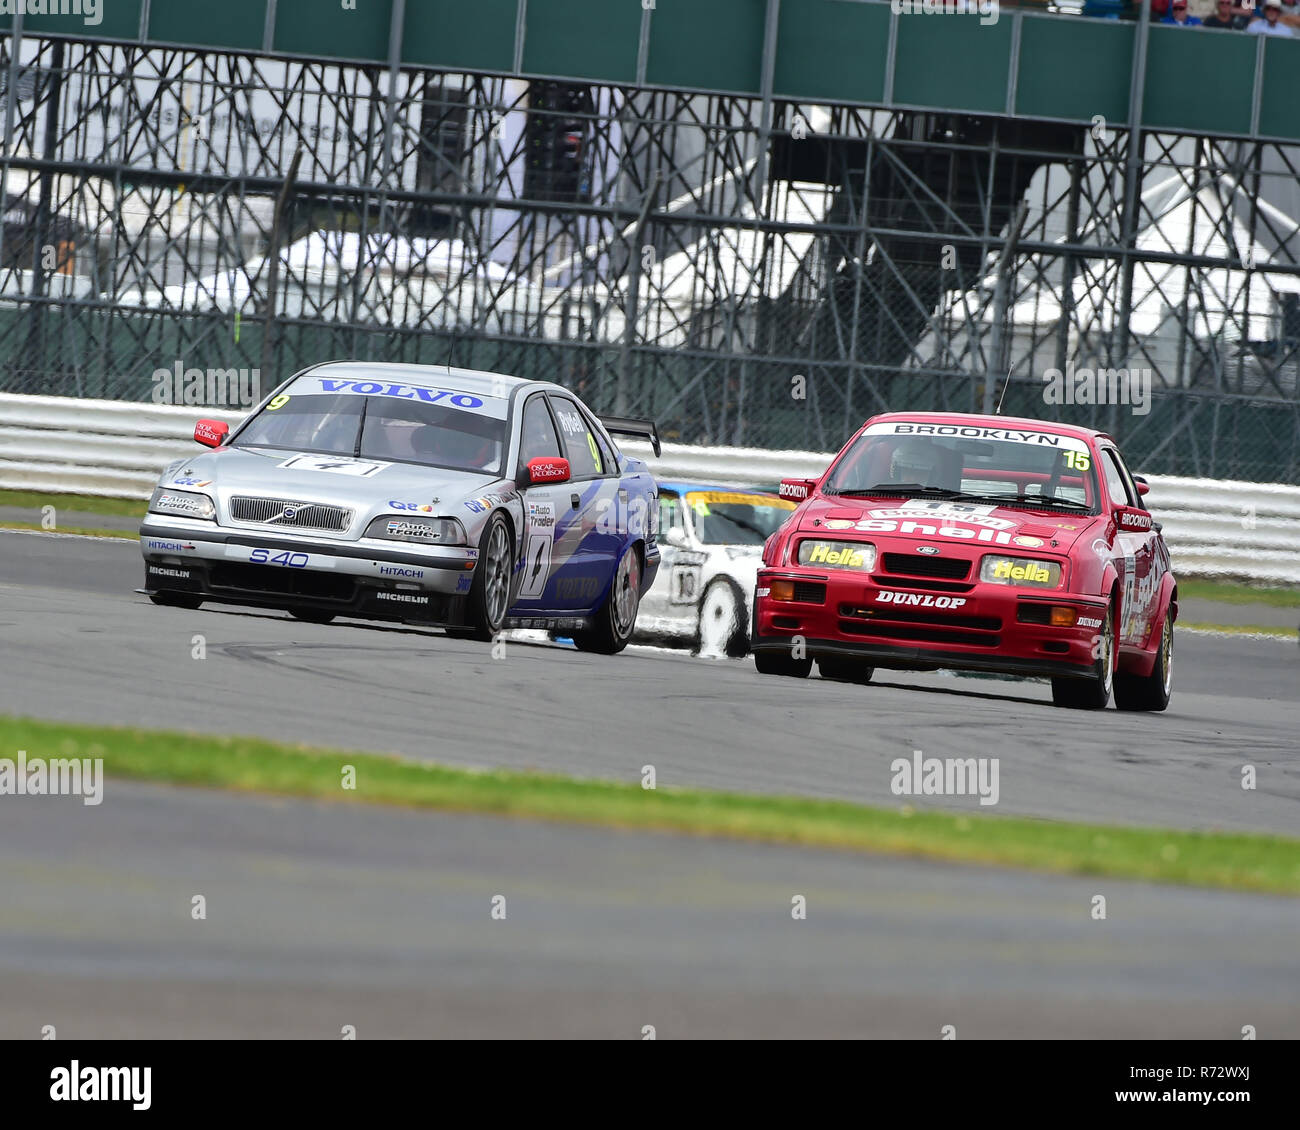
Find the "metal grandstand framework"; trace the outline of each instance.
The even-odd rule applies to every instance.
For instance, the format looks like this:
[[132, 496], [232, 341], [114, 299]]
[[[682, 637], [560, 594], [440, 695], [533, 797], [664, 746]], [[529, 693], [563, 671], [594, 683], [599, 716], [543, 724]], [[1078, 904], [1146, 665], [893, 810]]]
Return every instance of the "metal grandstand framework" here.
[[[1282, 142], [965, 113], [798, 102], [772, 95], [710, 93], [358, 63], [46, 37], [0, 39], [4, 214], [0, 238], [0, 389], [23, 392], [149, 400], [157, 369], [261, 370], [264, 389], [303, 365], [341, 356], [449, 363], [561, 380], [602, 411], [655, 415], [666, 439], [732, 445], [831, 450], [869, 413], [902, 408], [984, 409], [1009, 375], [1004, 412], [1090, 423], [1118, 434], [1146, 471], [1296, 482], [1300, 448], [1300, 149]], [[1150, 370], [1151, 408], [1045, 402], [1048, 370]]]

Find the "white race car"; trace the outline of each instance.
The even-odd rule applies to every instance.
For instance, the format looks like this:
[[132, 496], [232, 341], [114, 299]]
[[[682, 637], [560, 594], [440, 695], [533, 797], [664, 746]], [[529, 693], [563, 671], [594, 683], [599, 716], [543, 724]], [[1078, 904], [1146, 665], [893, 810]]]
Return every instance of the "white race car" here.
[[755, 582], [764, 543], [784, 522], [797, 505], [772, 493], [706, 484], [660, 481], [658, 539], [662, 562], [656, 581], [642, 599], [633, 638], [646, 642], [695, 647], [703, 654], [741, 657], [747, 654]]

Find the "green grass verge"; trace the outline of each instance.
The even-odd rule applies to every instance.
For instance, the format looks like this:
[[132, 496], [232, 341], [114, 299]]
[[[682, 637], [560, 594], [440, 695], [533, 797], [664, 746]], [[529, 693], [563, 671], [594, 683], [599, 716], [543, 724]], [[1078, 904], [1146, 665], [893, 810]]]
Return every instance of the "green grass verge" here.
[[[1264, 835], [1115, 827], [1019, 818], [871, 808], [845, 802], [685, 789], [643, 790], [638, 783], [586, 781], [554, 775], [501, 771], [474, 772], [379, 755], [308, 749], [251, 738], [219, 738], [123, 728], [74, 725], [0, 716], [0, 756], [13, 757], [20, 748], [31, 757], [102, 757], [109, 777], [146, 779], [185, 785], [292, 795], [343, 803], [387, 804], [420, 809], [481, 813], [911, 856], [950, 861], [1295, 895], [1300, 894], [1300, 840]], [[342, 789], [343, 766], [355, 766], [356, 790]]]
[[1202, 599], [1237, 605], [1261, 604], [1275, 607], [1300, 608], [1300, 588], [1272, 587], [1257, 587], [1241, 583], [1214, 580], [1178, 579], [1179, 599]]
[[70, 535], [117, 538], [127, 540], [138, 540], [137, 532], [88, 527], [59, 525], [54, 531], [46, 531], [39, 523], [17, 522], [0, 522], [0, 530], [39, 531]]
[[117, 516], [143, 517], [147, 510], [148, 500], [134, 500], [82, 495], [9, 490], [0, 490], [0, 507], [18, 507], [32, 509], [39, 515], [44, 506], [53, 505], [59, 510]]
[[1294, 641], [1300, 634], [1297, 629], [1289, 629], [1276, 626], [1254, 625], [1226, 625], [1202, 622], [1187, 622], [1180, 620], [1176, 623], [1178, 628], [1232, 635], [1253, 636], [1265, 636]]

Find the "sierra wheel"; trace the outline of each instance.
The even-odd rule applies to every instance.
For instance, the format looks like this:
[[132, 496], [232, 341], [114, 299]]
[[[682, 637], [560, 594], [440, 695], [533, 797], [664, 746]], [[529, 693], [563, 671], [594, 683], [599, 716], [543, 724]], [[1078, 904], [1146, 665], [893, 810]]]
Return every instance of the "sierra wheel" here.
[[481, 537], [479, 559], [466, 603], [466, 627], [450, 634], [490, 642], [502, 628], [511, 603], [511, 587], [514, 570], [514, 556], [510, 532], [504, 517], [498, 512], [489, 521]]
[[717, 579], [708, 586], [700, 605], [698, 633], [700, 654], [712, 656], [726, 655], [731, 658], [741, 658], [748, 652], [748, 642], [745, 636], [742, 599], [738, 590], [728, 579]]
[[866, 684], [871, 681], [875, 669], [857, 660], [839, 657], [824, 657], [817, 660], [818, 670], [821, 678], [860, 684]]
[[1110, 700], [1114, 679], [1115, 653], [1113, 610], [1108, 610], [1095, 646], [1097, 652], [1092, 677], [1076, 678], [1052, 678], [1052, 696], [1055, 705], [1065, 708], [1103, 710]]
[[795, 658], [788, 650], [763, 650], [754, 652], [755, 667], [760, 674], [800, 678], [806, 678], [810, 674], [813, 661], [811, 657]]
[[1151, 671], [1147, 676], [1136, 676], [1120, 673], [1115, 676], [1114, 694], [1117, 708], [1126, 711], [1145, 711], [1158, 712], [1166, 709], [1170, 700], [1172, 687], [1172, 647], [1173, 619], [1170, 611], [1166, 610], [1161, 636]]
[[593, 626], [590, 630], [574, 633], [573, 640], [578, 650], [611, 655], [622, 651], [630, 640], [639, 609], [640, 589], [640, 559], [635, 546], [627, 546], [618, 564], [608, 596], [593, 618]]

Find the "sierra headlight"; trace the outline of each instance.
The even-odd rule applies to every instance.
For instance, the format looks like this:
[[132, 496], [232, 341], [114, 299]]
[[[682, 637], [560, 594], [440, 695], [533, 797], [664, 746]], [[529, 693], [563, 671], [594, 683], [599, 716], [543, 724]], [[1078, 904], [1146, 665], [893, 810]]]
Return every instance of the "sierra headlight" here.
[[207, 520], [214, 520], [216, 513], [215, 506], [210, 496], [189, 492], [160, 489], [155, 490], [149, 505], [149, 512]]
[[365, 536], [380, 539], [427, 544], [462, 546], [466, 544], [465, 529], [455, 519], [414, 517], [388, 515], [377, 518], [370, 523]]
[[820, 568], [836, 568], [868, 572], [874, 569], [876, 561], [876, 547], [869, 543], [836, 541], [823, 539], [804, 539], [799, 544], [796, 557], [797, 564]]
[[1059, 585], [1061, 577], [1061, 567], [1059, 563], [1035, 559], [1000, 556], [987, 556], [981, 561], [980, 580], [987, 583], [1043, 588], [1054, 588]]

